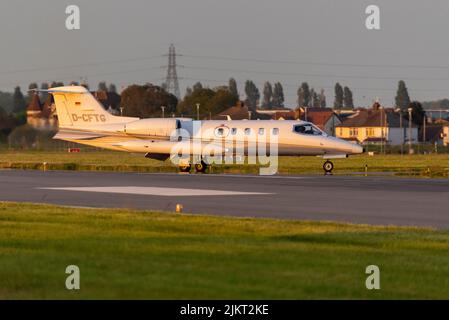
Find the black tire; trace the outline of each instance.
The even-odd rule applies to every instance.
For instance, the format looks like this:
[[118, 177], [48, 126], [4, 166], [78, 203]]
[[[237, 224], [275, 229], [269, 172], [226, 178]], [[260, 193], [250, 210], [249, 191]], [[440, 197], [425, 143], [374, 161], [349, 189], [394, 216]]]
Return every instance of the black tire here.
[[195, 164], [195, 169], [197, 173], [205, 173], [207, 169], [207, 164], [202, 161], [199, 163]]
[[327, 161], [323, 164], [323, 168], [326, 173], [331, 173], [334, 167], [333, 163], [331, 161]]
[[180, 166], [179, 168], [180, 172], [185, 173], [190, 173], [191, 169], [191, 165], [188, 165], [184, 166]]

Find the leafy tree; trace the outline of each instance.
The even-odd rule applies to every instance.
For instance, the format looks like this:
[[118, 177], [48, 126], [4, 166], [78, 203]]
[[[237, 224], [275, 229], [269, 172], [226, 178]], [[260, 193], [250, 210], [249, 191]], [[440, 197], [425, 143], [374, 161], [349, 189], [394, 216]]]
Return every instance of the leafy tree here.
[[245, 84], [245, 93], [247, 97], [245, 101], [245, 103], [248, 107], [257, 108], [260, 97], [260, 94], [258, 89], [254, 82], [250, 80], [247, 80]]
[[188, 96], [192, 94], [193, 92], [193, 91], [191, 87], [187, 87], [186, 90], [185, 96]]
[[26, 108], [26, 102], [24, 97], [19, 86], [17, 86], [14, 91], [13, 98], [13, 112], [15, 113], [19, 113], [25, 110]]
[[238, 98], [227, 90], [225, 89], [218, 89], [215, 93], [211, 100], [206, 103], [204, 110], [200, 110], [200, 114], [207, 117], [210, 114], [215, 115], [231, 107], [236, 105]]
[[198, 82], [194, 84], [193, 88], [194, 92], [196, 90], [203, 89], [203, 84], [202, 86], [201, 82]]
[[38, 89], [38, 84], [34, 82], [32, 83], [30, 83], [28, 87], [28, 92], [29, 90], [27, 97], [27, 102], [28, 104], [32, 97], [32, 93], [33, 95], [34, 93], [29, 92], [36, 89]]
[[236, 80], [234, 78], [230, 78], [229, 80], [229, 84], [228, 85], [230, 93], [234, 96], [238, 98], [239, 98], [239, 94], [238, 92]]
[[311, 103], [313, 108], [320, 108], [320, 103], [321, 105], [320, 101], [319, 96], [315, 90], [313, 88], [312, 92], [313, 90], [312, 97], [312, 103]]
[[[412, 108], [412, 122], [417, 125], [420, 126], [422, 125], [424, 120], [425, 112], [423, 108], [421, 103], [417, 101], [414, 101], [410, 103], [409, 107]], [[407, 112], [407, 116], [408, 118], [408, 114]]]
[[321, 89], [319, 97], [320, 103], [320, 107], [322, 108], [326, 108], [326, 97], [324, 91], [324, 89]]
[[433, 101], [422, 102], [422, 105], [424, 109], [449, 109], [449, 99], [445, 98], [444, 99]]
[[307, 107], [314, 107], [315, 102], [314, 98], [315, 99], [317, 98], [314, 88], [311, 88], [310, 91], [310, 96], [309, 105], [308, 103]]
[[285, 101], [283, 89], [282, 84], [279, 82], [278, 82], [274, 84], [272, 103], [273, 107], [279, 108], [283, 108], [284, 106], [284, 101]]
[[344, 89], [344, 105], [345, 109], [354, 109], [353, 96], [352, 91], [348, 88], [350, 87], [345, 86]]
[[[46, 100], [49, 95], [47, 92], [40, 92], [40, 100], [42, 101], [46, 101]], [[41, 83], [40, 89], [43, 90], [48, 90], [49, 86], [50, 85], [46, 82], [42, 82], [44, 83]]]
[[64, 83], [59, 81], [53, 81], [50, 86], [52, 88], [64, 86]]
[[341, 109], [343, 108], [344, 92], [344, 91], [341, 85], [337, 82], [335, 86], [335, 93], [334, 108], [337, 109]]
[[270, 82], [265, 82], [263, 92], [263, 97], [261, 107], [263, 109], [272, 109], [273, 104], [272, 101], [273, 95], [273, 91], [272, 86]]
[[398, 84], [397, 94], [395, 98], [396, 106], [400, 108], [403, 112], [406, 112], [406, 110], [409, 106], [411, 102], [410, 101], [408, 90], [404, 81], [400, 80]]
[[4, 109], [4, 108], [0, 106], [0, 122], [6, 120], [8, 115], [7, 116], [7, 112]]
[[196, 90], [195, 88], [190, 95], [186, 95], [182, 101], [178, 105], [177, 110], [180, 114], [192, 117], [192, 118], [196, 118], [196, 104], [200, 104], [200, 115], [204, 115], [207, 109], [206, 105], [211, 101], [215, 94], [215, 91], [209, 88], [204, 88], [201, 86], [196, 86]]
[[117, 93], [117, 90], [116, 85], [111, 83], [108, 88], [108, 92], [115, 93]]
[[123, 115], [144, 118], [161, 116], [162, 111], [161, 106], [166, 106], [165, 112], [168, 113], [175, 112], [178, 101], [175, 96], [167, 92], [162, 87], [149, 84], [144, 85], [131, 85], [124, 90], [121, 95], [121, 106], [123, 109]]
[[183, 100], [179, 104], [177, 109], [179, 113], [196, 118], [196, 105], [200, 103], [200, 118], [207, 118], [211, 115], [215, 115], [228, 108], [235, 105], [238, 99], [238, 98], [229, 91], [228, 88], [218, 88], [216, 91], [209, 88], [199, 88], [195, 89], [190, 94], [185, 96]]
[[298, 87], [297, 92], [297, 106], [299, 107], [303, 107], [304, 105], [304, 94], [302, 88], [303, 87]]
[[303, 102], [303, 106], [310, 106], [311, 98], [311, 94], [308, 83], [307, 82], [303, 82], [301, 85], [302, 94]]
[[32, 83], [30, 83], [28, 87], [29, 90], [33, 90], [38, 88], [38, 84], [34, 82]]
[[98, 87], [98, 91], [107, 91], [108, 89], [106, 83], [107, 82], [101, 81], [103, 82], [99, 82]]
[[0, 90], [0, 104], [5, 110], [5, 111], [9, 113], [12, 112], [13, 108], [13, 93], [11, 92], [1, 92]]

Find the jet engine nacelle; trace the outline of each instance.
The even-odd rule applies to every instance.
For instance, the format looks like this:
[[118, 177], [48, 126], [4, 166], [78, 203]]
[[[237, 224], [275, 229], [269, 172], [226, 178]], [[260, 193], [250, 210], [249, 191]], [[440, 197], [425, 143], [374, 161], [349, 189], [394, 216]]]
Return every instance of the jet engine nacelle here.
[[131, 135], [158, 136], [168, 136], [172, 135], [175, 131], [181, 127], [181, 122], [177, 119], [154, 118], [152, 119], [144, 119], [131, 122], [125, 124], [124, 128], [124, 132]]

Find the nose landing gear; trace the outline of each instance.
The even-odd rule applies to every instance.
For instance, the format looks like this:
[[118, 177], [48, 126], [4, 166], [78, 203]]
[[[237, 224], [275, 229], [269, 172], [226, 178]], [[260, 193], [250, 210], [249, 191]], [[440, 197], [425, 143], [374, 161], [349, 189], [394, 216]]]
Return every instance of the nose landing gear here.
[[186, 165], [188, 164], [179, 166], [179, 171], [182, 173], [190, 173], [191, 169], [191, 165], [190, 164]]
[[333, 167], [334, 169], [334, 165], [331, 161], [327, 160], [323, 165], [323, 169], [324, 169], [326, 175], [331, 175], [332, 173]]

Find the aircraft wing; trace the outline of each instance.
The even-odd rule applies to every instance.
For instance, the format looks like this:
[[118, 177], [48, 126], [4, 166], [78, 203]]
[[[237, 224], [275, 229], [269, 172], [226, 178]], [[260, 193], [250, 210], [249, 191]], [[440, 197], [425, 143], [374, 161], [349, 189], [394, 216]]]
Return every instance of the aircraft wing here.
[[63, 131], [59, 131], [53, 138], [53, 139], [64, 140], [88, 140], [100, 138], [106, 136], [101, 134], [83, 132]]
[[153, 154], [176, 154], [180, 153], [197, 155], [204, 154], [225, 155], [230, 150], [217, 143], [208, 143], [194, 142], [189, 140], [180, 142], [176, 141], [162, 140], [129, 140], [127, 141], [123, 141], [113, 144], [114, 147], [121, 148], [125, 151], [134, 152], [141, 152]]

